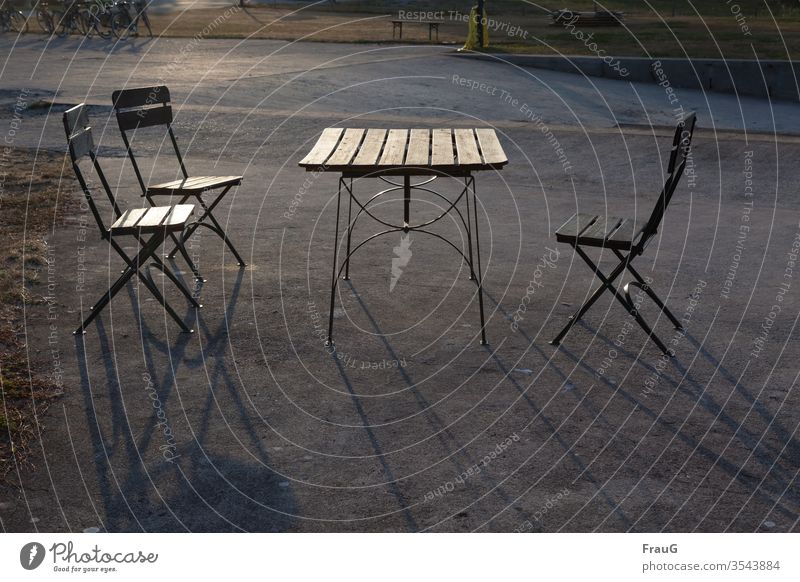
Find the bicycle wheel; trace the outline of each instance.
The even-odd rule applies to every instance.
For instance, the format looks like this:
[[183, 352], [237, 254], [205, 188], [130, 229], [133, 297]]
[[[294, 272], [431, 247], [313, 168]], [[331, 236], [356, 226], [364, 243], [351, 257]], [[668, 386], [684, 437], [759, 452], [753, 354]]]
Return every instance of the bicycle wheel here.
[[93, 32], [96, 32], [101, 38], [106, 39], [110, 38], [112, 34], [111, 28], [110, 15], [106, 12], [92, 13], [90, 10], [91, 21], [90, 21]]
[[75, 23], [79, 32], [84, 36], [89, 37], [93, 31], [92, 22], [93, 18], [87, 9], [83, 9], [78, 12], [75, 16]]
[[42, 9], [38, 9], [36, 13], [37, 23], [38, 21], [39, 26], [44, 33], [48, 35], [52, 35], [54, 31], [54, 23], [51, 14], [47, 11]]
[[69, 15], [65, 13], [58, 11], [53, 11], [53, 19], [55, 31], [58, 37], [63, 37], [68, 35], [70, 30], [69, 23]]
[[141, 18], [143, 21], [146, 27], [148, 32], [148, 36], [152, 38], [153, 34], [151, 26], [148, 15], [144, 9], [141, 13]]
[[96, 19], [94, 25], [94, 29], [102, 39], [109, 39], [112, 35], [112, 30], [110, 30], [110, 22], [105, 22], [101, 19]]
[[13, 31], [20, 33], [28, 33], [28, 24], [27, 19], [22, 12], [18, 11], [11, 11], [10, 14], [10, 26]]
[[134, 28], [129, 15], [125, 12], [120, 11], [114, 14], [111, 21], [113, 35], [120, 40], [126, 40], [129, 36]]

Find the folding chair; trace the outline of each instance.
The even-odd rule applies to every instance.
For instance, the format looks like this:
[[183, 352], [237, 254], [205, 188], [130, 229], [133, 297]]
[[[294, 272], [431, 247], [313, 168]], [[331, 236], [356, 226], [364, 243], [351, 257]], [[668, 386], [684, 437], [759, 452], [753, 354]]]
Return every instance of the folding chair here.
[[[127, 266], [109, 289], [93, 306], [89, 315], [73, 333], [85, 333], [85, 329], [132, 277], [137, 275], [146, 288], [150, 291], [184, 332], [192, 332], [170, 306], [156, 285], [149, 271], [141, 268], [148, 260], [174, 283], [195, 309], [202, 307], [155, 253], [163, 243], [167, 236], [183, 232], [189, 223], [189, 219], [194, 210], [194, 204], [189, 204], [133, 209], [122, 212], [98, 161], [85, 104], [80, 104], [64, 112], [63, 119], [73, 169], [101, 234], [124, 260]], [[113, 208], [114, 223], [107, 229], [91, 193], [91, 188], [80, 167], [80, 162], [88, 156]], [[128, 256], [118, 241], [119, 237], [133, 237], [139, 242], [140, 250], [134, 257]], [[178, 244], [182, 246], [182, 240], [177, 238]]]
[[[630, 287], [636, 287], [645, 292], [674, 325], [676, 329], [683, 329], [680, 323], [630, 263], [642, 253], [656, 233], [685, 168], [690, 151], [696, 116], [692, 112], [678, 124], [675, 132], [667, 170], [667, 179], [648, 221], [639, 228], [633, 219], [576, 213], [556, 231], [556, 237], [559, 242], [570, 244], [595, 273], [602, 283], [576, 313], [570, 317], [568, 323], [550, 343], [558, 346], [564, 337], [606, 290], [611, 291], [629, 313], [663, 352], [671, 355], [669, 350], [651, 329], [642, 317], [630, 296]], [[598, 247], [611, 250], [621, 262], [606, 276], [591, 260], [582, 247]], [[636, 279], [623, 287], [624, 296], [614, 285], [614, 281], [627, 269]]]
[[[143, 194], [151, 205], [155, 206], [154, 196], [177, 196], [181, 205], [194, 196], [204, 213], [187, 230], [184, 240], [188, 239], [199, 226], [205, 226], [221, 237], [235, 257], [239, 266], [244, 266], [245, 262], [239, 254], [212, 212], [232, 187], [240, 185], [243, 176], [189, 176], [172, 127], [173, 117], [169, 89], [165, 86], [117, 90], [111, 95], [118, 124], [127, 152]], [[165, 126], [171, 141], [183, 178], [150, 186], [146, 185], [132, 149], [128, 134], [141, 128]], [[209, 205], [203, 198], [203, 193], [222, 190]], [[171, 258], [181, 249], [176, 240], [176, 246], [166, 257]], [[185, 256], [196, 277], [200, 278], [199, 273], [189, 258]]]

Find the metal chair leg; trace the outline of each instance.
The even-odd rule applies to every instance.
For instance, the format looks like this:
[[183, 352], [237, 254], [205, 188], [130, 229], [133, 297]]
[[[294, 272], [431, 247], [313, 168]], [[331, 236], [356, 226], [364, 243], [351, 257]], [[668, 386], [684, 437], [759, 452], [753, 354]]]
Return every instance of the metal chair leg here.
[[[677, 330], [681, 330], [684, 328], [679, 321], [655, 293], [655, 292], [638, 272], [629, 263], [628, 268], [629, 272], [634, 276], [641, 287], [650, 297], [659, 308], [671, 321]], [[616, 254], [621, 257], [621, 254], [615, 250]]]
[[139, 272], [139, 279], [150, 291], [157, 300], [161, 303], [165, 310], [179, 326], [184, 333], [193, 333], [194, 330], [187, 327], [183, 321], [169, 304], [153, 280], [149, 272], [145, 271], [146, 272]]
[[[571, 329], [583, 316], [599, 298], [605, 290], [609, 288], [609, 284], [603, 281], [601, 285], [596, 289], [590, 297], [573, 315], [569, 317], [568, 322], [565, 326], [559, 333], [550, 343], [554, 345], [558, 346], [566, 335]], [[611, 273], [607, 279], [612, 284], [616, 279], [624, 270], [628, 258], [623, 257], [623, 259]], [[599, 272], [599, 268], [595, 266], [591, 260], [575, 245], [573, 247], [576, 251], [589, 265], [597, 275]]]
[[91, 308], [91, 313], [72, 334], [83, 334], [85, 329], [110, 302], [113, 298], [138, 271], [138, 266], [147, 260], [156, 250], [163, 240], [163, 237], [153, 236], [150, 240], [145, 243], [134, 259], [130, 259], [127, 255], [119, 251], [128, 266], [108, 290]]
[[[600, 269], [579, 246], [574, 243], [573, 247], [578, 255], [583, 259], [601, 281], [601, 285], [571, 318], [565, 327], [550, 344], [558, 345], [565, 335], [597, 300], [607, 288], [612, 293], [661, 351], [667, 354], [671, 353], [650, 327], [641, 315], [630, 297], [629, 285], [640, 287], [653, 298], [654, 292], [644, 283], [629, 283], [624, 286], [625, 295], [622, 295], [614, 285], [614, 282], [625, 269], [630, 269], [631, 255], [625, 256], [615, 250], [615, 254], [621, 259], [620, 263], [616, 266], [609, 276], [604, 275]], [[653, 299], [660, 304], [660, 300]], [[638, 273], [634, 275], [638, 277]]]
[[170, 269], [159, 260], [157, 259], [157, 255], [153, 255], [154, 262], [150, 264], [160, 271], [171, 280], [178, 289], [183, 294], [193, 307], [197, 308], [201, 308], [203, 307], [177, 277], [172, 273]]
[[642, 328], [647, 334], [656, 344], [662, 352], [670, 356], [674, 355], [663, 343], [651, 329], [639, 312], [631, 298], [630, 293], [630, 287], [636, 287], [640, 288], [653, 298], [650, 288], [645, 284], [641, 284], [637, 282], [630, 282], [625, 285], [623, 289], [627, 301], [631, 307], [631, 313]]

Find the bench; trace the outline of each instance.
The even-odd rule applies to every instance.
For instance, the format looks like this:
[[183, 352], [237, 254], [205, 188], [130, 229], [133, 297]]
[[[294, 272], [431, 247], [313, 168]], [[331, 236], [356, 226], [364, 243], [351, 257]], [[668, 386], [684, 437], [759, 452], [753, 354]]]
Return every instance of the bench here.
[[403, 23], [420, 24], [427, 24], [429, 29], [429, 41], [433, 41], [433, 33], [436, 32], [436, 41], [438, 42], [439, 25], [443, 23], [442, 21], [416, 20], [392, 20], [393, 31], [392, 32], [394, 40], [397, 32], [399, 32], [398, 38], [402, 41], [403, 27]]
[[569, 10], [564, 9], [552, 12], [553, 24], [563, 25], [562, 26], [570, 24], [575, 26], [590, 27], [617, 26], [621, 26], [624, 19], [624, 13], [611, 11], [580, 12], [576, 12]]

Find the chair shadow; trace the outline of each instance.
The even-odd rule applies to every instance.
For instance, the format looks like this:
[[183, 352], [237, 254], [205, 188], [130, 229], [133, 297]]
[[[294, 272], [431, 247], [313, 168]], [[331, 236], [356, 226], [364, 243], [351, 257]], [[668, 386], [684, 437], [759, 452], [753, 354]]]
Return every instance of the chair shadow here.
[[[754, 458], [772, 472], [777, 471], [777, 475], [782, 475], [788, 484], [794, 479], [794, 474], [776, 465], [776, 457], [782, 453], [775, 447], [759, 441], [760, 435], [744, 428], [741, 422], [732, 417], [728, 412], [707, 393], [705, 388], [689, 373], [689, 369], [684, 366], [677, 357], [670, 358], [669, 362], [683, 380], [679, 383], [658, 371], [655, 366], [647, 363], [628, 350], [615, 344], [608, 338], [583, 322], [579, 322], [598, 339], [617, 350], [620, 354], [652, 374], [658, 374], [659, 380], [691, 399], [697, 399], [705, 411], [714, 416], [715, 422], [721, 422], [727, 426], [748, 449], [753, 451]], [[686, 332], [684, 337], [750, 405], [767, 422], [786, 445], [787, 450], [784, 454], [789, 458], [800, 458], [800, 447], [796, 439], [782, 426], [774, 421], [774, 417], [769, 412], [735, 376], [729, 371], [690, 334]], [[563, 348], [563, 343], [560, 349], [564, 349], [564, 353], [575, 359], [576, 355]], [[771, 452], [772, 456], [758, 452], [759, 448], [766, 452]], [[587, 365], [586, 370], [594, 370]]]
[[[728, 425], [753, 454], [753, 458], [765, 467], [777, 484], [768, 486], [757, 477], [745, 471], [740, 463], [727, 460], [719, 454], [664, 418], [662, 413], [647, 406], [644, 402], [618, 384], [613, 384], [606, 375], [600, 375], [580, 357], [561, 344], [557, 349], [580, 367], [594, 376], [599, 384], [603, 384], [637, 408], [648, 417], [664, 431], [671, 434], [692, 449], [694, 454], [701, 455], [763, 501], [771, 505], [775, 502], [775, 510], [792, 519], [798, 518], [796, 512], [776, 502], [776, 498], [770, 497], [764, 492], [772, 493], [780, 500], [792, 500], [796, 503], [800, 503], [800, 492], [792, 490], [791, 484], [795, 478], [795, 474], [776, 466], [776, 457], [757, 452], [757, 438], [748, 431], [744, 430], [739, 422], [731, 417], [715, 402], [709, 396], [701, 394], [704, 389], [688, 374], [688, 370], [679, 363], [676, 358], [671, 358], [672, 364], [694, 391], [679, 387], [679, 383], [660, 373], [660, 381], [690, 397], [701, 399], [700, 403], [707, 412]], [[656, 368], [646, 363], [627, 350], [614, 346], [619, 351], [620, 357], [625, 356], [649, 372], [656, 372]], [[594, 331], [595, 336], [610, 346], [614, 344], [610, 340], [598, 332]], [[694, 344], [699, 346], [698, 342], [687, 333], [685, 337]], [[737, 382], [732, 377], [727, 378], [733, 386]], [[742, 430], [748, 438], [742, 438]], [[769, 448], [762, 444], [761, 449]]]
[[[484, 346], [500, 371], [519, 393], [526, 403], [541, 420], [551, 435], [565, 451], [570, 459], [580, 472], [573, 480], [571, 484], [575, 485], [579, 479], [583, 478], [597, 489], [597, 493], [620, 521], [628, 528], [631, 524], [630, 520], [620, 508], [618, 503], [604, 490], [605, 484], [600, 483], [580, 457], [572, 451], [572, 446], [559, 434], [558, 429], [555, 425], [536, 404], [528, 394], [528, 388], [523, 387], [513, 376], [510, 367], [488, 346]], [[529, 347], [536, 351], [546, 364], [561, 380], [561, 387], [566, 386], [570, 377], [537, 346], [522, 325], [518, 325], [518, 332], [526, 341]], [[484, 286], [483, 294], [508, 321], [512, 320], [511, 316]], [[600, 412], [583, 398], [579, 401], [595, 418], [599, 418]], [[613, 426], [608, 422], [604, 422], [607, 427]]]
[[[292, 526], [295, 504], [290, 490], [269, 465], [269, 459], [240, 396], [238, 383], [231, 376], [225, 363], [227, 323], [211, 332], [198, 312], [197, 322], [204, 335], [202, 365], [213, 364], [208, 376], [210, 388], [196, 428], [189, 422], [192, 438], [188, 444], [176, 444], [174, 454], [157, 456], [164, 443], [163, 421], [155, 407], [139, 437], [134, 433], [125, 410], [125, 406], [151, 406], [154, 399], [143, 390], [140, 398], [132, 398], [123, 406], [117, 367], [113, 357], [104, 357], [104, 372], [110, 398], [111, 436], [103, 435], [98, 421], [83, 341], [77, 347], [82, 388], [103, 515], [98, 515], [105, 531], [193, 531], [285, 531]], [[174, 393], [177, 368], [187, 361], [186, 351], [194, 335], [182, 334], [171, 344], [155, 339], [144, 317], [140, 317], [135, 295], [130, 284], [128, 288], [140, 324], [144, 365], [161, 408], [165, 410]], [[255, 462], [243, 462], [229, 455], [215, 453], [209, 430], [214, 410], [221, 410], [216, 391], [220, 387], [224, 388], [224, 395], [232, 400], [251, 447], [244, 450]], [[225, 310], [225, 323], [234, 315], [243, 276], [240, 270]], [[115, 354], [99, 317], [98, 332], [102, 354]], [[167, 358], [164, 372], [159, 374], [154, 352]]]
[[262, 28], [272, 23], [270, 22], [265, 22], [261, 20], [251, 13], [249, 8], [253, 8], [250, 6], [245, 6], [240, 8], [243, 13], [249, 18], [262, 26]]
[[[440, 445], [447, 451], [457, 450], [463, 447], [432, 408], [405, 368], [398, 366], [397, 371], [420, 407], [425, 413], [425, 418], [435, 432]], [[345, 281], [376, 334], [382, 342], [391, 360], [398, 361], [399, 358], [391, 343], [383, 332], [351, 280]], [[448, 457], [455, 470], [455, 474], [460, 474], [479, 462], [465, 448]], [[333, 358], [336, 362], [341, 376], [352, 396], [354, 403], [365, 427], [369, 426], [369, 422], [352, 387], [352, 383], [338, 358], [333, 354]], [[496, 495], [509, 507], [514, 504], [514, 499], [506, 493], [502, 487], [488, 477], [483, 470], [474, 478], [483, 480], [491, 487], [491, 491]], [[387, 471], [391, 475], [388, 464], [374, 435], [370, 429], [366, 428], [376, 453]], [[408, 506], [401, 494], [395, 495], [401, 507], [406, 511]], [[520, 520], [532, 518], [523, 509], [518, 507]], [[412, 516], [407, 513], [407, 520], [414, 521]], [[417, 531], [415, 522], [412, 531]]]

